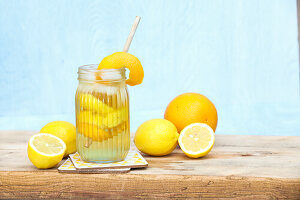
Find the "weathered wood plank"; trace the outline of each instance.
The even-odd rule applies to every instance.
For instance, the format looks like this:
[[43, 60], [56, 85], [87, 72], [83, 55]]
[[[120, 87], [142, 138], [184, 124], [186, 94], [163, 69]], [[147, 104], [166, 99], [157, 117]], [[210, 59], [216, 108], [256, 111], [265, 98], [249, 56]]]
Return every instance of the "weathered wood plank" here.
[[0, 193], [0, 198], [20, 198], [24, 199], [35, 198], [63, 199], [76, 198], [100, 198], [115, 199], [138, 198], [142, 199], [149, 198], [161, 198], [165, 199], [176, 198], [198, 198], [209, 199], [213, 198], [230, 199], [300, 199], [300, 184], [299, 180], [293, 179], [280, 179], [264, 178], [242, 177], [191, 176], [171, 175], [143, 175], [125, 174], [121, 175], [95, 174], [62, 174], [52, 171], [47, 171], [41, 172], [36, 171], [34, 172], [0, 172], [0, 183], [1, 188]]
[[45, 170], [38, 170], [31, 164], [27, 157], [27, 141], [34, 132], [30, 131], [0, 131], [0, 184], [0, 199], [15, 198], [24, 199], [37, 198], [60, 199], [77, 198], [102, 198], [113, 199], [136, 198], [144, 199], [163, 198], [196, 198], [209, 199], [213, 198], [230, 199], [300, 199], [300, 137], [270, 136], [217, 135], [215, 146], [209, 155], [200, 159], [191, 159], [186, 157], [179, 148], [167, 157], [152, 157], [144, 155], [149, 163], [149, 167], [145, 169], [136, 169], [127, 174], [114, 175], [108, 174], [59, 174], [56, 168]]
[[[169, 174], [192, 175], [223, 176], [229, 176], [233, 175], [240, 176], [266, 177], [281, 178], [300, 178], [300, 137], [294, 136], [253, 136], [231, 135], [217, 135], [215, 146], [208, 156], [200, 159], [191, 159], [186, 157], [180, 149], [176, 149], [171, 155], [163, 157], [153, 157], [144, 155], [149, 163], [149, 167], [144, 170], [135, 170], [130, 173], [135, 174]], [[27, 157], [27, 142], [29, 138], [35, 132], [29, 131], [0, 131], [0, 152], [2, 156], [0, 158], [0, 170], [5, 171], [33, 171], [38, 170], [30, 162]]]

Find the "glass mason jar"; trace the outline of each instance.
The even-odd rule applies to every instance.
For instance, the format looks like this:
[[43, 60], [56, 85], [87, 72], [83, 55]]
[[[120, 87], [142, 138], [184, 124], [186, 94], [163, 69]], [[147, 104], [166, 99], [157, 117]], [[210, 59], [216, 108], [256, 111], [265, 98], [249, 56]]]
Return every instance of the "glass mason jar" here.
[[125, 74], [125, 68], [117, 69], [108, 69], [98, 70], [96, 65], [87, 65], [79, 67], [78, 78], [79, 82], [75, 97], [76, 123], [76, 140], [77, 150], [83, 160], [89, 162], [106, 163], [124, 160], [129, 150], [130, 146], [129, 102]]

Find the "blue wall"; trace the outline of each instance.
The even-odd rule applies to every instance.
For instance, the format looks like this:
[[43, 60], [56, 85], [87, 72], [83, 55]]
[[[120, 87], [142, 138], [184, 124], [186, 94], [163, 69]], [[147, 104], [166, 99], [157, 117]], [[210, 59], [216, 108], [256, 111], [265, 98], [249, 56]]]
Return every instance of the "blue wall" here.
[[90, 1], [79, 0], [59, 1], [12, 1], [0, 0], [0, 87], [1, 91], [0, 104], [0, 129], [22, 129], [37, 130], [51, 120], [66, 120], [74, 122], [74, 95], [77, 85], [77, 67], [81, 65], [100, 62], [102, 58], [116, 51], [121, 51], [127, 37], [135, 16], [140, 15], [142, 19], [129, 52], [139, 57], [144, 67], [145, 77], [143, 85], [130, 88], [131, 118], [131, 126], [133, 132], [144, 120], [163, 117], [164, 110], [171, 99], [184, 92], [199, 92], [210, 98], [216, 105], [219, 115], [218, 134], [300, 135], [299, 59], [296, 0], [292, 0], [202, 1], [198, 0], [190, 1], [159, 0], [155, 1]]

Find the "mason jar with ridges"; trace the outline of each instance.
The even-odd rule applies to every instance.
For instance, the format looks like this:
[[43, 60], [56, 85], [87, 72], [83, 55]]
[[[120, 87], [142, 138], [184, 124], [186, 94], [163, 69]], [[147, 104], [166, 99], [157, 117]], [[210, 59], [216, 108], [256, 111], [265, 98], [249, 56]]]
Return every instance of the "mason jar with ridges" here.
[[89, 162], [107, 163], [120, 161], [124, 159], [129, 151], [130, 145], [129, 108], [129, 102], [127, 88], [125, 81], [125, 68], [117, 69], [106, 69], [98, 70], [96, 65], [87, 65], [79, 67], [78, 74], [78, 78], [79, 82], [75, 97], [76, 123], [77, 138], [76, 139], [77, 150], [83, 160]]

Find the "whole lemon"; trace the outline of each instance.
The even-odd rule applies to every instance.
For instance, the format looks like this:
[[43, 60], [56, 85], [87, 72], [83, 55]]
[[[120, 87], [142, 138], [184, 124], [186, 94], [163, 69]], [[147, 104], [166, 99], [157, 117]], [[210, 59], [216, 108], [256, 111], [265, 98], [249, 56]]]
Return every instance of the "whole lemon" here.
[[76, 127], [72, 124], [68, 122], [64, 121], [53, 121], [44, 126], [40, 131], [40, 133], [48, 133], [58, 137], [65, 142], [67, 148], [64, 157], [65, 157], [72, 153], [74, 153], [76, 150]]
[[217, 126], [218, 118], [217, 111], [214, 105], [208, 98], [203, 95], [196, 93], [184, 93], [174, 98], [169, 104], [166, 109], [165, 113], [164, 118], [172, 122], [177, 128], [178, 132], [181, 132], [182, 129], [189, 125], [193, 123], [204, 123], [208, 125], [215, 131]]
[[170, 153], [174, 150], [178, 143], [177, 142], [179, 135], [176, 128], [174, 124], [173, 125], [170, 121], [163, 119], [153, 119], [145, 122], [138, 128], [135, 135], [134, 142], [137, 148], [142, 152], [149, 155], [156, 156], [162, 156], [166, 155]]

